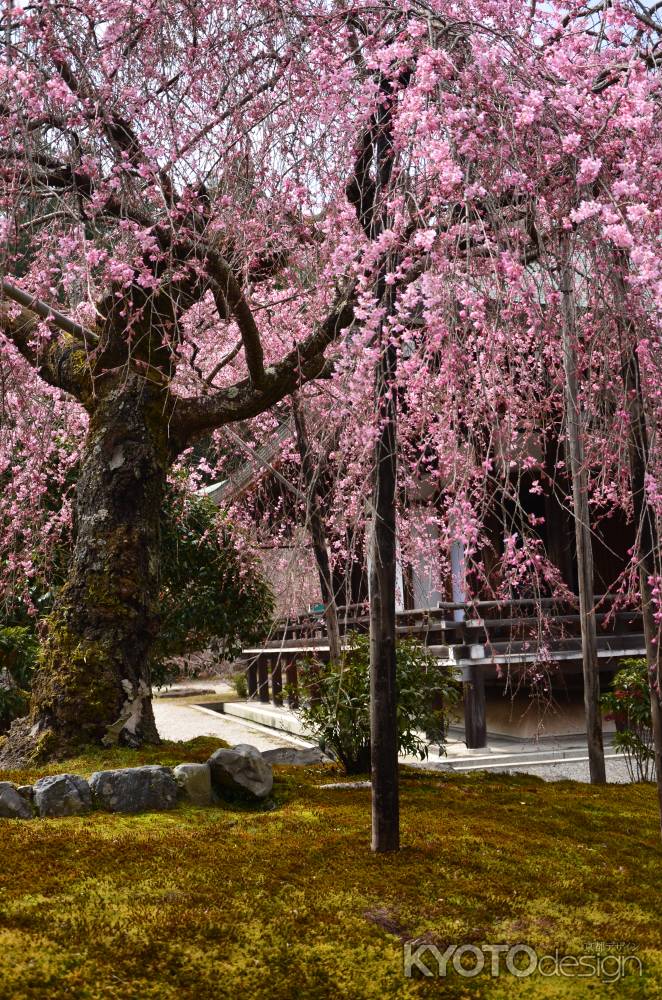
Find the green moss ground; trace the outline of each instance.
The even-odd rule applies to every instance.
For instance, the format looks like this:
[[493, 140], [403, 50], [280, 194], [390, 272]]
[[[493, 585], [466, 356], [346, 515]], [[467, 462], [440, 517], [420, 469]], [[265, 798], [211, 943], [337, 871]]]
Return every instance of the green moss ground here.
[[[442, 996], [457, 1000], [565, 997], [662, 998], [661, 858], [653, 788], [641, 786], [595, 788], [569, 782], [546, 784], [533, 777], [434, 775], [405, 770], [402, 779], [402, 852], [396, 856], [373, 856], [369, 850], [369, 790], [319, 790], [318, 783], [339, 780], [334, 768], [278, 768], [273, 810], [232, 806], [129, 817], [93, 814], [88, 817], [27, 822], [0, 820], [0, 998], [10, 1000], [43, 997], [227, 1000], [347, 998], [353, 1000]], [[539, 950], [583, 955], [589, 942], [626, 942], [641, 958], [645, 972], [610, 985], [591, 979], [489, 977], [405, 980], [402, 973], [402, 940], [423, 936], [443, 949], [449, 943], [524, 942]], [[88, 774], [97, 768], [206, 759], [221, 741], [199, 739], [139, 753], [115, 749], [27, 774], [0, 773], [0, 778], [24, 782], [57, 770]]]

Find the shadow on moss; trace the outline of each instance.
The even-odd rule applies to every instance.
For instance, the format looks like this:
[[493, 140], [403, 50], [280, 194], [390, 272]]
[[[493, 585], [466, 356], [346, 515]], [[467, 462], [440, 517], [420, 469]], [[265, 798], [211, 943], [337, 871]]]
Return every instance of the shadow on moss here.
[[[0, 997], [24, 1000], [40, 997], [226, 1000], [318, 1000], [340, 997], [368, 1000], [442, 996], [454, 1000], [567, 997], [650, 997], [662, 995], [662, 932], [659, 919], [659, 848], [654, 790], [644, 785], [594, 787], [567, 782], [548, 784], [529, 776], [434, 774], [402, 769], [402, 853], [380, 857], [369, 852], [370, 794], [368, 789], [325, 789], [318, 786], [338, 779], [332, 768], [276, 767], [274, 793], [278, 810], [245, 809], [229, 803], [210, 809], [183, 807], [173, 812], [129, 817], [103, 814], [34, 823], [0, 821], [3, 850], [0, 883]], [[631, 977], [611, 986], [590, 980], [490, 978], [404, 979], [402, 942], [409, 936], [445, 947], [452, 943], [524, 942], [537, 949], [581, 955], [589, 942], [627, 941], [643, 960], [644, 980]], [[220, 741], [204, 739], [143, 752], [109, 751], [66, 762], [62, 769], [87, 773], [102, 766], [206, 759]]]

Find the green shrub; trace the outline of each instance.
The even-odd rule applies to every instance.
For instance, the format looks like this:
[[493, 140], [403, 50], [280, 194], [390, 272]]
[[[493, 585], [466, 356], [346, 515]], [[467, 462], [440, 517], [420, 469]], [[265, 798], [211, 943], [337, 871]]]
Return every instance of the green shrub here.
[[612, 690], [602, 697], [601, 703], [607, 719], [613, 719], [619, 728], [614, 737], [614, 745], [617, 751], [624, 754], [629, 774], [632, 781], [653, 781], [654, 758], [648, 672], [646, 660], [633, 658], [622, 661], [623, 667], [615, 675], [611, 685]]
[[248, 686], [246, 673], [242, 671], [234, 674], [232, 678], [232, 683], [239, 698], [246, 700], [248, 696]]
[[[369, 640], [367, 636], [352, 633], [340, 663], [307, 662], [302, 665], [299, 694], [303, 698], [298, 714], [307, 732], [317, 740], [322, 749], [332, 752], [342, 764], [348, 774], [365, 773], [370, 769], [370, 713]], [[422, 645], [411, 639], [398, 642], [396, 654], [397, 712], [399, 752], [417, 755], [423, 760], [427, 755], [427, 740], [443, 745], [451, 712], [459, 697], [459, 690], [448, 669], [441, 667]]]
[[161, 546], [161, 588], [159, 597], [160, 631], [153, 649], [151, 667], [153, 684], [160, 685], [169, 682], [181, 669], [181, 663], [172, 664], [173, 657], [184, 658], [210, 648], [222, 659], [233, 659], [245, 644], [258, 641], [269, 628], [274, 606], [272, 592], [255, 559], [240, 547], [233, 527], [212, 500], [168, 487], [163, 511]]
[[13, 624], [0, 627], [0, 732], [6, 731], [14, 718], [24, 714], [27, 709], [31, 679], [35, 666], [38, 647], [34, 626], [18, 625]]
[[[176, 486], [169, 486], [164, 500], [161, 525], [161, 586], [159, 596], [160, 631], [153, 648], [150, 662], [152, 682], [156, 687], [169, 683], [187, 666], [187, 657], [210, 648], [222, 658], [230, 659], [237, 655], [244, 644], [257, 641], [268, 629], [274, 605], [272, 592], [257, 563], [239, 544], [233, 527], [210, 499], [189, 494]], [[24, 606], [17, 600], [11, 610], [11, 618], [0, 619], [0, 732], [6, 730], [13, 719], [25, 714], [38, 646], [37, 627], [39, 619], [28, 615]], [[33, 587], [32, 600], [45, 616], [50, 610], [58, 588], [66, 577], [66, 560], [63, 553], [61, 573], [51, 581], [51, 589]]]

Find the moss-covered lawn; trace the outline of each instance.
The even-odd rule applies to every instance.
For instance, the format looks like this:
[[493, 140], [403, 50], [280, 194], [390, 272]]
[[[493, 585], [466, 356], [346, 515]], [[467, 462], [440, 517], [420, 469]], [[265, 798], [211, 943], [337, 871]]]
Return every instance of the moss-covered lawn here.
[[[409, 771], [402, 775], [402, 852], [396, 857], [373, 856], [368, 849], [370, 816], [369, 790], [319, 790], [319, 783], [340, 780], [331, 768], [279, 768], [272, 811], [227, 806], [130, 817], [93, 814], [88, 817], [27, 822], [0, 820], [0, 997], [15, 1000], [35, 997], [278, 1000], [285, 998], [347, 998], [351, 1000], [437, 996], [455, 998], [573, 997], [662, 997], [662, 867], [653, 788], [641, 786], [594, 788], [572, 783], [546, 784], [533, 777], [432, 775]], [[422, 937], [444, 949], [449, 943], [525, 943], [540, 951], [582, 955], [597, 942], [623, 942], [642, 959], [644, 978], [632, 975], [610, 985], [591, 978], [489, 976], [404, 979], [403, 940]], [[205, 760], [220, 741], [200, 739], [139, 754], [117, 751], [26, 774], [0, 773], [0, 779], [25, 781], [59, 769], [87, 773], [100, 767]]]

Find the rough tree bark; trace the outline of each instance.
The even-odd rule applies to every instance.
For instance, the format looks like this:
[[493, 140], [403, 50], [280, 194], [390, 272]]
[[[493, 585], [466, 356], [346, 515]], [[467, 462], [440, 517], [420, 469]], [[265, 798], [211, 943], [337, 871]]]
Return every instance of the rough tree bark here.
[[595, 612], [593, 563], [588, 496], [588, 479], [584, 461], [581, 414], [578, 399], [577, 373], [574, 340], [576, 336], [576, 315], [574, 274], [569, 243], [566, 239], [562, 243], [562, 270], [561, 277], [563, 346], [566, 408], [566, 426], [571, 472], [578, 576], [584, 697], [590, 777], [592, 784], [606, 783], [606, 775], [600, 705], [600, 695]]
[[[305, 342], [258, 378], [259, 388], [252, 377], [217, 393], [194, 399], [179, 399], [170, 390], [172, 354], [158, 351], [164, 333], [161, 317], [169, 314], [155, 303], [130, 358], [120, 328], [122, 310], [117, 306], [97, 333], [83, 328], [4, 281], [2, 292], [26, 307], [17, 312], [0, 303], [0, 325], [43, 380], [71, 394], [87, 409], [90, 419], [77, 486], [72, 560], [68, 577], [48, 621], [28, 717], [15, 722], [0, 753], [0, 765], [16, 767], [42, 759], [67, 755], [86, 744], [138, 746], [159, 741], [151, 706], [149, 655], [158, 627], [160, 509], [168, 468], [183, 448], [205, 430], [247, 418], [265, 410], [324, 369], [323, 350], [352, 319], [352, 306], [345, 296]], [[48, 318], [61, 332], [43, 347], [34, 347], [38, 319]]]
[[159, 626], [156, 602], [158, 592], [161, 499], [171, 458], [167, 423], [168, 393], [134, 373], [122, 372], [99, 382], [81, 462], [75, 509], [74, 547], [69, 575], [52, 611], [33, 691], [29, 717], [16, 725], [8, 742], [18, 758], [27, 752], [42, 758], [68, 752], [77, 745], [96, 743], [135, 746], [159, 741], [152, 711], [148, 653]]

